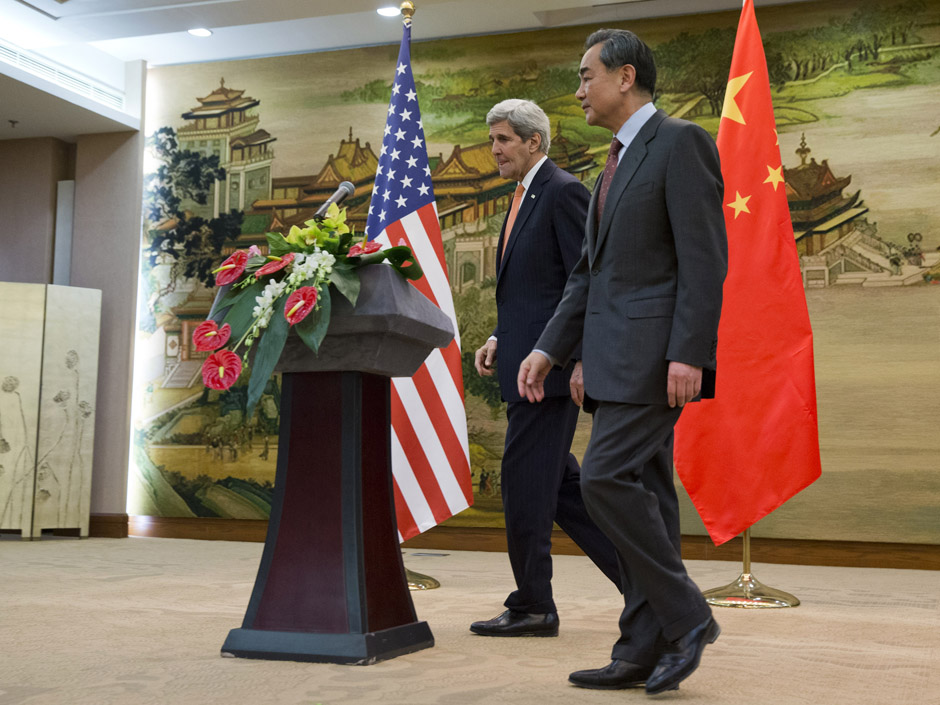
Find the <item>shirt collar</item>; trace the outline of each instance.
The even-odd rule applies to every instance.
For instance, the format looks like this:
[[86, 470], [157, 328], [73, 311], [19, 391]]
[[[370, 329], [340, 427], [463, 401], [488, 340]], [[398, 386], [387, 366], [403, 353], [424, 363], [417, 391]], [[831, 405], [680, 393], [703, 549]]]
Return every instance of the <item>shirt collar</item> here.
[[543, 155], [539, 160], [526, 174], [521, 182], [520, 182], [527, 192], [536, 174], [541, 166], [547, 159], [547, 155]]
[[652, 102], [648, 102], [635, 111], [625, 123], [621, 127], [615, 135], [623, 146], [618, 155], [618, 160], [624, 153], [627, 148], [647, 121], [654, 115], [657, 110]]

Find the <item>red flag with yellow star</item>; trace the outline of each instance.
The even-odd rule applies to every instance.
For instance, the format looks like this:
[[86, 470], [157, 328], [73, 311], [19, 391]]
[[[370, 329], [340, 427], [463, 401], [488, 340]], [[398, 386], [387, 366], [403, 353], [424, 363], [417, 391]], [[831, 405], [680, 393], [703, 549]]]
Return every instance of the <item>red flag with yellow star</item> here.
[[820, 471], [812, 335], [792, 225], [789, 214], [765, 57], [752, 0], [744, 0], [717, 139], [725, 187], [725, 213], [729, 252], [729, 269], [723, 291], [723, 304], [718, 336], [716, 397], [686, 407], [676, 428], [675, 463], [680, 477], [715, 544], [721, 545], [767, 515], [818, 478]]

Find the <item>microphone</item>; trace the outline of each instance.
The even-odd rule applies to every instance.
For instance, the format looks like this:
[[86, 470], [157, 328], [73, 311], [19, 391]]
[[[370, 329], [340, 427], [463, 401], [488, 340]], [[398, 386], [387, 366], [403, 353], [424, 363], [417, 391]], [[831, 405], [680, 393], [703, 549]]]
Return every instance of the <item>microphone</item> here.
[[314, 219], [321, 219], [325, 217], [328, 209], [331, 204], [339, 204], [346, 198], [352, 195], [355, 190], [355, 186], [350, 181], [344, 181], [339, 184], [337, 189], [320, 207], [313, 216]]

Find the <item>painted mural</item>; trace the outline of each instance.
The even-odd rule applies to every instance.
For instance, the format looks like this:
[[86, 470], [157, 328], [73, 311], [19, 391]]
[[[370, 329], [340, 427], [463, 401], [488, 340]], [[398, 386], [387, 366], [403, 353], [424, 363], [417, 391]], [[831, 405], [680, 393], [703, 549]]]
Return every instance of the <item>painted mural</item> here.
[[[753, 529], [755, 536], [940, 543], [940, 415], [932, 392], [940, 387], [940, 120], [940, 10], [936, 3], [844, 0], [757, 9], [769, 65], [788, 197], [815, 338], [823, 477]], [[231, 250], [265, 242], [264, 233], [305, 221], [343, 179], [357, 185], [348, 203], [350, 220], [360, 233], [365, 224], [398, 45], [153, 69], [148, 73], [147, 120], [151, 165], [144, 194], [146, 219], [137, 354], [131, 514], [265, 519], [269, 511], [276, 462], [279, 398], [277, 381], [270, 384], [254, 418], [244, 419], [244, 389], [206, 392], [199, 373], [203, 354], [191, 345], [191, 331], [209, 311], [213, 269]], [[539, 103], [552, 118], [551, 158], [591, 187], [602, 165], [610, 134], [587, 126], [574, 93], [582, 43], [592, 26], [414, 43], [412, 55], [447, 263], [461, 330], [475, 505], [447, 523], [460, 526], [500, 526], [499, 475], [505, 419], [495, 378], [480, 379], [472, 368], [472, 353], [494, 329], [495, 243], [514, 185], [500, 179], [489, 149], [484, 114], [500, 99], [523, 96]], [[738, 16], [737, 11], [613, 24], [634, 30], [653, 47], [659, 68], [656, 106], [717, 133]], [[590, 418], [583, 414], [572, 452], [581, 457], [590, 435]], [[705, 533], [687, 498], [682, 512], [685, 533]]]

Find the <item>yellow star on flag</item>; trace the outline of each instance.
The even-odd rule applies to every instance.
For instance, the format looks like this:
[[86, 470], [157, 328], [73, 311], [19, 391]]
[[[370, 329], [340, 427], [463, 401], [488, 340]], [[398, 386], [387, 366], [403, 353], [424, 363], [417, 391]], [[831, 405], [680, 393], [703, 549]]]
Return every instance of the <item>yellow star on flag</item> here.
[[782, 165], [775, 169], [767, 165], [767, 167], [769, 174], [763, 183], [771, 183], [775, 191], [776, 191], [778, 184], [785, 182], [782, 173]]
[[743, 125], [746, 124], [739, 107], [734, 99], [754, 72], [749, 72], [746, 74], [730, 79], [727, 85], [722, 111], [721, 118], [726, 118], [737, 122]]
[[729, 207], [734, 209], [735, 213], [735, 220], [738, 216], [742, 212], [750, 214], [750, 210], [748, 209], [747, 204], [751, 196], [746, 196], [742, 197], [740, 193], [736, 190], [736, 199], [732, 203], [726, 204]]

